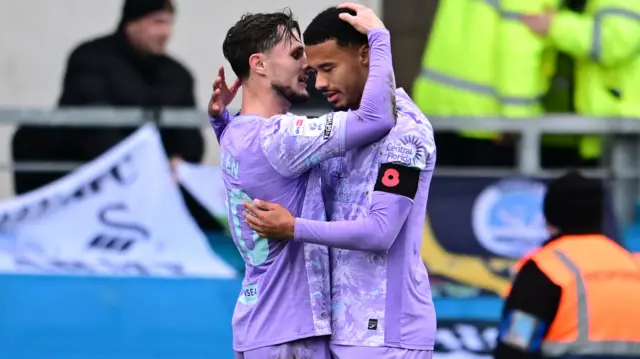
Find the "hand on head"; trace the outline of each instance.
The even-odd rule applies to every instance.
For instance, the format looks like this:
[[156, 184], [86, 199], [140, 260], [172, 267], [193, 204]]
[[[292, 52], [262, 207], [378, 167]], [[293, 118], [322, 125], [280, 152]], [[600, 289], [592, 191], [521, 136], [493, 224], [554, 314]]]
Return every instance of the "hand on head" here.
[[347, 13], [341, 13], [339, 16], [342, 20], [352, 25], [355, 29], [364, 34], [367, 34], [370, 30], [378, 28], [385, 28], [384, 24], [371, 9], [359, 4], [353, 3], [344, 3], [336, 7], [340, 9], [349, 9], [355, 11], [356, 15], [352, 15]]

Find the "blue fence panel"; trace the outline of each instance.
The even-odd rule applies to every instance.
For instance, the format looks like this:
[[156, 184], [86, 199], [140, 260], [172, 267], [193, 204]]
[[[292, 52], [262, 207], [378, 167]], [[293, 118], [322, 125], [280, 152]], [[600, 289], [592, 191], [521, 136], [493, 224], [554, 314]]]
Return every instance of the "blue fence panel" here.
[[4, 359], [152, 359], [176, 359], [233, 358], [231, 328], [231, 317], [240, 286], [239, 280], [164, 279], [28, 276], [0, 276], [0, 357]]
[[[240, 286], [240, 280], [173, 279], [35, 276], [0, 276], [0, 358], [7, 359], [190, 359], [233, 358], [231, 326], [231, 318]], [[446, 321], [462, 319], [494, 322], [498, 318], [502, 301], [495, 298], [441, 299], [435, 303], [439, 319]]]

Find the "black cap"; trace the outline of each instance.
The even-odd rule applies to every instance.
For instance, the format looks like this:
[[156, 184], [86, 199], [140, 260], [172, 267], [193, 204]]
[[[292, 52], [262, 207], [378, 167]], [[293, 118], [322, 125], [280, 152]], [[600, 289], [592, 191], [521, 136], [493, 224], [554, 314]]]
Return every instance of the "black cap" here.
[[601, 233], [602, 229], [604, 198], [604, 186], [600, 180], [586, 178], [576, 171], [572, 171], [553, 181], [549, 184], [544, 201], [544, 214], [547, 222], [557, 228], [563, 234], [576, 234]]
[[157, 11], [175, 11], [175, 8], [171, 0], [125, 0], [122, 9], [121, 26], [127, 22], [136, 20]]

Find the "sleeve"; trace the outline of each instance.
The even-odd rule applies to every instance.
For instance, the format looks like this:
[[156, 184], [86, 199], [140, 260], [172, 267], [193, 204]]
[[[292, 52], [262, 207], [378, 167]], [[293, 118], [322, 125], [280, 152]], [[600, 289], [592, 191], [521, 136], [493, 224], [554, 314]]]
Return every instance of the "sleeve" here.
[[408, 132], [396, 139], [390, 134], [389, 139], [383, 144], [382, 159], [378, 172], [370, 207], [366, 218], [352, 221], [340, 221], [330, 222], [316, 221], [297, 218], [294, 229], [294, 240], [346, 249], [374, 251], [387, 251], [393, 244], [401, 230], [413, 206], [413, 201], [418, 190], [421, 178], [421, 172], [427, 169], [427, 158], [434, 154], [435, 146], [429, 149], [428, 141], [418, 133]]
[[624, 0], [607, 0], [608, 5], [600, 7], [595, 14], [581, 14], [570, 11], [561, 11], [554, 16], [549, 31], [549, 38], [559, 49], [579, 59], [590, 59], [606, 66], [614, 66], [636, 56], [640, 47], [640, 2]]
[[516, 276], [510, 293], [506, 300], [501, 320], [495, 353], [495, 359], [526, 359], [541, 358], [540, 347], [548, 332], [550, 326], [556, 316], [561, 296], [561, 288], [551, 281], [539, 268], [533, 260], [526, 262]]
[[230, 121], [231, 117], [226, 107], [221, 115], [216, 117], [209, 116], [209, 121], [214, 130], [217, 139], [219, 144], [222, 134]]
[[262, 150], [267, 160], [277, 172], [287, 177], [295, 177], [299, 176], [319, 163], [330, 158], [342, 156], [345, 152], [345, 127], [349, 112], [333, 112], [317, 118], [311, 118], [289, 114], [275, 116], [265, 120], [261, 132], [261, 144]]
[[64, 77], [62, 94], [59, 100], [59, 106], [98, 105], [109, 105], [109, 99], [106, 80], [101, 69], [100, 60], [95, 58], [94, 54], [79, 46], [70, 56], [67, 65], [66, 73]]

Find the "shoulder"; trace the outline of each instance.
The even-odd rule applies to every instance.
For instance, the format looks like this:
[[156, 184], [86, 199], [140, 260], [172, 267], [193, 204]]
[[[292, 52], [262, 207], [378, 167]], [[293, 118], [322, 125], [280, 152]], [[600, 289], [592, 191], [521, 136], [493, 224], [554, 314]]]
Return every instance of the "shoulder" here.
[[70, 55], [70, 60], [82, 60], [90, 58], [95, 59], [105, 55], [112, 54], [114, 50], [114, 44], [113, 35], [107, 35], [85, 41], [76, 46], [72, 51]]
[[534, 261], [528, 260], [522, 267], [516, 276], [513, 282], [512, 288], [506, 300], [506, 307], [523, 309], [530, 313], [542, 315], [548, 312], [553, 312], [552, 307], [558, 303], [561, 295], [561, 287], [552, 281], [537, 265]]
[[[296, 116], [292, 114], [288, 113], [280, 115], [273, 116], [268, 118], [259, 116], [250, 116], [251, 121], [259, 121], [260, 130], [263, 136], [269, 136], [283, 133], [288, 132], [295, 126], [296, 122]], [[245, 116], [247, 117], [242, 118], [249, 118], [249, 116]]]
[[163, 55], [163, 66], [177, 76], [193, 81], [193, 77], [190, 70], [182, 63], [173, 57], [169, 55]]
[[514, 279], [514, 280], [521, 280], [528, 281], [531, 279], [536, 280], [540, 278], [545, 276], [538, 266], [536, 262], [530, 258], [528, 258], [522, 262], [522, 264], [519, 270]]
[[405, 133], [410, 132], [419, 137], [431, 147], [430, 151], [435, 151], [434, 131], [430, 121], [408, 95], [402, 89], [398, 89], [396, 93], [396, 104], [398, 119], [397, 124], [391, 132], [400, 133]]
[[405, 113], [399, 109], [397, 123], [383, 142], [381, 151], [383, 156], [382, 160], [383, 162], [400, 164], [424, 170], [435, 154], [436, 148], [431, 127], [415, 121]]
[[541, 268], [537, 264], [534, 260], [529, 259], [523, 263], [521, 268], [514, 278], [511, 292], [509, 296], [511, 301], [525, 301], [533, 297], [537, 297], [541, 293], [549, 295], [552, 294], [560, 296], [559, 295], [560, 286], [553, 282]]
[[245, 141], [253, 141], [253, 138], [261, 139], [262, 135], [260, 126], [263, 124], [263, 118], [259, 116], [248, 115], [234, 116], [224, 130], [223, 134], [221, 137], [221, 142], [231, 142], [235, 145], [246, 145], [246, 143], [238, 143]]

